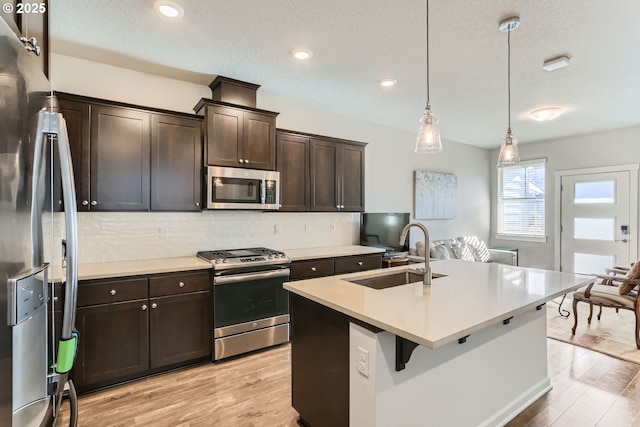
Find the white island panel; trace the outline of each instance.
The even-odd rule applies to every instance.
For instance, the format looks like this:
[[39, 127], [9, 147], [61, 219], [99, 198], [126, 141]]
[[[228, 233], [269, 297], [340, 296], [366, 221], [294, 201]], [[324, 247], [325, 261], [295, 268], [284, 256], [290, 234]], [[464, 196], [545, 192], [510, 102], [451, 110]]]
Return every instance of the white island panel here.
[[[440, 426], [502, 426], [541, 396], [552, 388], [547, 372], [546, 325], [545, 310], [534, 310], [515, 316], [507, 325], [494, 325], [471, 336], [462, 344], [454, 342], [435, 349], [418, 346], [403, 371], [395, 372], [395, 335], [387, 332], [374, 333], [355, 324], [350, 324], [350, 427]], [[365, 376], [357, 370], [360, 348], [369, 353], [369, 376]]]

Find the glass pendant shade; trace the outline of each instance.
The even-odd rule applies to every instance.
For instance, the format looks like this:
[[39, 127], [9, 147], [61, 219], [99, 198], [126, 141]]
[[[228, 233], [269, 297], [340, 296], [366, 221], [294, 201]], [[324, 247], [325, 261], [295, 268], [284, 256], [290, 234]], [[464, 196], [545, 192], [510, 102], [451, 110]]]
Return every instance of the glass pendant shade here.
[[517, 140], [513, 136], [509, 128], [504, 142], [501, 147], [498, 160], [497, 167], [502, 167], [516, 165], [520, 163], [520, 158], [517, 144]]
[[442, 152], [442, 146], [438, 124], [438, 120], [433, 114], [430, 105], [427, 105], [423, 114], [419, 122], [419, 129], [416, 142], [415, 152], [419, 153], [438, 152]]

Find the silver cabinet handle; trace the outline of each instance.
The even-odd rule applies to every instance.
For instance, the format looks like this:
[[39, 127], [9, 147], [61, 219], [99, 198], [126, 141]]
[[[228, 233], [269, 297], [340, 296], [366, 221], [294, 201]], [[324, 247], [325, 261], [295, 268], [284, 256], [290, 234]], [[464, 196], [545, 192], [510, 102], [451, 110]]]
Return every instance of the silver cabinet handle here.
[[314, 272], [318, 269], [315, 267], [311, 267], [311, 271]]
[[244, 159], [239, 159], [239, 163], [244, 163]]
[[91, 201], [91, 205], [94, 206], [95, 206], [99, 203], [98, 202], [94, 200], [95, 201]]
[[624, 238], [626, 239], [616, 240], [614, 241], [619, 242], [627, 243], [628, 241], [628, 239]]
[[195, 206], [200, 206], [200, 204], [201, 203], [197, 202], [196, 201]]
[[185, 283], [181, 281], [181, 282], [178, 283], [178, 285], [181, 289], [182, 288], [185, 286]]
[[88, 206], [89, 204], [88, 200], [83, 200], [82, 203], [83, 206]]
[[147, 308], [148, 308], [146, 304], [143, 304], [141, 308], [142, 308], [143, 311], [147, 310]]
[[109, 294], [113, 296], [117, 293], [115, 289], [110, 290]]
[[345, 206], [344, 205], [340, 205], [340, 208], [343, 209], [344, 209]]
[[246, 158], [244, 161], [245, 164], [248, 164], [249, 162], [248, 158], [247, 160]]
[[53, 297], [53, 301], [56, 302], [59, 300], [59, 297]]
[[28, 39], [25, 37], [21, 37], [20, 39], [23, 43], [28, 52], [29, 51], [34, 52], [36, 56], [40, 56], [41, 52], [41, 48], [37, 45], [37, 39], [34, 37], [30, 37], [32, 38]]
[[358, 266], [362, 266], [363, 264], [363, 262], [362, 261], [358, 261], [357, 264]]
[[151, 307], [152, 309], [156, 309], [158, 307], [156, 303], [152, 303]]

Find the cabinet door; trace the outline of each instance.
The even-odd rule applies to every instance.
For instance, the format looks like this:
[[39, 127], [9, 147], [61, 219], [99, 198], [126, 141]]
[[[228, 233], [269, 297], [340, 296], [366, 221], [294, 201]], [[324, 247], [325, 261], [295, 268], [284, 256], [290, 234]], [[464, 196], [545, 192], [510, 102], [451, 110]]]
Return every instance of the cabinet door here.
[[152, 115], [151, 166], [151, 209], [163, 211], [200, 211], [201, 189], [202, 146], [201, 131], [201, 124], [199, 120], [163, 115]]
[[241, 157], [244, 161], [244, 166], [248, 168], [258, 169], [275, 170], [275, 116], [251, 112], [244, 112], [244, 131], [243, 145]]
[[92, 107], [91, 116], [91, 210], [114, 211], [142, 211], [149, 210], [150, 200], [150, 113], [130, 109], [97, 105]]
[[105, 385], [111, 382], [146, 371], [149, 367], [148, 326], [148, 299], [135, 301], [86, 307], [77, 309], [76, 326], [80, 335], [77, 359], [74, 365], [74, 384], [81, 389], [93, 384]]
[[355, 145], [345, 144], [341, 144], [339, 157], [340, 161], [339, 167], [340, 187], [340, 203], [342, 211], [360, 212], [364, 210], [364, 147]]
[[236, 109], [218, 106], [207, 106], [206, 111], [206, 123], [207, 165], [239, 167], [243, 166], [245, 162], [239, 162], [243, 159], [242, 146], [244, 128], [243, 125], [243, 112]]
[[155, 368], [209, 356], [212, 352], [211, 294], [207, 292], [203, 292], [165, 297], [151, 298], [150, 325], [150, 367]]
[[332, 142], [319, 139], [311, 139], [310, 172], [311, 177], [310, 186], [310, 211], [338, 211], [338, 183], [337, 168], [338, 164], [339, 148], [337, 144]]
[[87, 211], [91, 208], [89, 204], [90, 196], [90, 132], [89, 128], [90, 122], [90, 104], [82, 102], [69, 100], [59, 97], [58, 100], [61, 112], [66, 122], [72, 160], [77, 197], [78, 211]]
[[276, 170], [280, 172], [280, 181], [281, 193], [280, 200], [281, 206], [280, 211], [309, 211], [309, 154], [309, 138], [285, 133], [278, 133], [276, 139], [277, 157], [277, 166]]

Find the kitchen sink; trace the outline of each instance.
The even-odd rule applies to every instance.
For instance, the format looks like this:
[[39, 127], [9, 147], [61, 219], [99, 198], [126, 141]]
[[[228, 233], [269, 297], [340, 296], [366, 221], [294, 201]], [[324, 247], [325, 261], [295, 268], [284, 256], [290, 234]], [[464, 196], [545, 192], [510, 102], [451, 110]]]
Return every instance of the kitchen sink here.
[[[387, 275], [372, 277], [364, 279], [354, 280], [349, 282], [379, 290], [416, 282], [423, 282], [423, 275], [408, 271], [403, 271], [396, 273]], [[447, 276], [443, 274], [433, 273], [431, 277], [434, 279]]]

